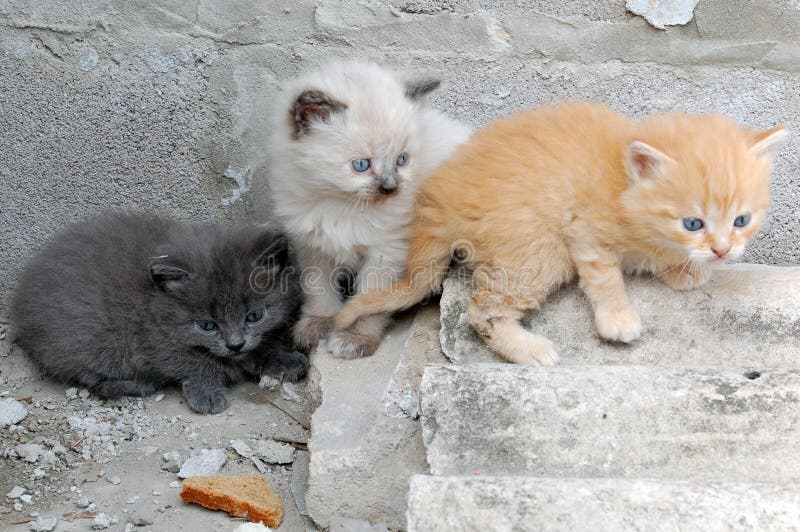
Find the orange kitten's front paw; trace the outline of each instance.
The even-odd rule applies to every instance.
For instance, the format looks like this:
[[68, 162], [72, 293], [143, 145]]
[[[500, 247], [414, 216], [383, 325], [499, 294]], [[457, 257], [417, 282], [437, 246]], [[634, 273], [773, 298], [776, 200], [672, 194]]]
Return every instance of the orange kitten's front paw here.
[[711, 265], [703, 264], [694, 264], [684, 269], [674, 267], [664, 273], [661, 277], [666, 284], [675, 290], [685, 291], [693, 289], [702, 285], [710, 280], [712, 273]]
[[333, 316], [316, 316], [305, 314], [300, 319], [295, 325], [293, 331], [293, 337], [295, 344], [302, 349], [309, 351], [313, 350], [317, 345], [333, 328]]
[[642, 326], [640, 317], [637, 311], [629, 305], [621, 308], [617, 308], [606, 306], [601, 306], [596, 309], [595, 314], [595, 321], [598, 333], [604, 339], [610, 341], [628, 343], [640, 337], [642, 330]]
[[335, 358], [351, 359], [364, 357], [372, 355], [377, 349], [382, 340], [379, 334], [366, 333], [366, 334], [351, 330], [335, 330], [329, 336], [327, 342], [328, 349]]

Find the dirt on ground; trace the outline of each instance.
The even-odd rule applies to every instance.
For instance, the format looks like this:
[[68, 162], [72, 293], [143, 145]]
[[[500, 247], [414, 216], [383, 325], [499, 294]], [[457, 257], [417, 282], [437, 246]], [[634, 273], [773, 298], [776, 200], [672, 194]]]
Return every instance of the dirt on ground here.
[[0, 529], [9, 531], [42, 530], [68, 531], [87, 530], [131, 531], [232, 531], [243, 522], [226, 514], [183, 503], [180, 498], [181, 480], [178, 474], [218, 469], [224, 475], [263, 474], [283, 502], [284, 518], [278, 531], [315, 530], [304, 513], [303, 496], [306, 484], [308, 457], [305, 383], [295, 384], [262, 380], [261, 384], [240, 385], [232, 390], [234, 400], [229, 410], [217, 415], [197, 415], [186, 406], [178, 388], [166, 389], [150, 397], [102, 400], [83, 390], [43, 378], [21, 349], [12, 344], [10, 329], [0, 323], [0, 417], [24, 418], [3, 428], [0, 420]]

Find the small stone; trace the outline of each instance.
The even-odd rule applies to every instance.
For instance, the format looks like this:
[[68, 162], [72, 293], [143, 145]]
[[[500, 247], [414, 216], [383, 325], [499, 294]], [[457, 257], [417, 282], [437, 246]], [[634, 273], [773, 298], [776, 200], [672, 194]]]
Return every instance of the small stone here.
[[209, 476], [218, 473], [227, 460], [227, 452], [223, 449], [202, 449], [198, 453], [191, 456], [182, 466], [178, 473], [178, 478], [189, 478], [195, 476]]
[[91, 395], [89, 391], [85, 389], [81, 389], [78, 394], [81, 399], [88, 399], [90, 396]]
[[140, 497], [138, 496], [134, 496], [127, 499], [126, 503], [130, 505], [136, 503]]
[[293, 462], [294, 456], [294, 448], [288, 444], [276, 442], [273, 440], [259, 440], [254, 443], [254, 454], [266, 462], [273, 464], [288, 464]]
[[275, 389], [281, 384], [281, 380], [275, 377], [268, 375], [263, 375], [260, 380], [258, 386], [262, 388], [268, 389], [270, 390]]
[[118, 485], [122, 482], [119, 476], [112, 476], [106, 478], [106, 481], [112, 484], [113, 485]]
[[299, 403], [303, 401], [303, 398], [300, 389], [296, 383], [288, 382], [283, 382], [281, 389], [281, 394], [284, 399], [288, 401]]
[[247, 522], [248, 523], [243, 523], [236, 527], [232, 532], [268, 532], [272, 530], [261, 522], [257, 523]]
[[136, 526], [129, 522], [125, 524], [124, 532], [133, 532]]
[[27, 462], [34, 463], [47, 451], [40, 444], [20, 444], [15, 447], [15, 450], [18, 456]]
[[94, 519], [92, 523], [92, 529], [100, 530], [101, 529], [108, 529], [111, 525], [111, 518], [104, 513], [99, 513]]
[[169, 485], [170, 488], [180, 488], [182, 484], [181, 483], [180, 481], [171, 481]]
[[165, 395], [162, 393], [157, 394], [154, 399], [155, 402], [159, 402], [164, 399]]
[[35, 468], [32, 474], [34, 480], [37, 480], [42, 478], [46, 476], [46, 475], [45, 471], [39, 468]]
[[6, 398], [0, 401], [0, 427], [4, 427], [9, 425], [13, 425], [25, 419], [28, 413], [27, 409], [24, 404], [12, 398]]
[[78, 508], [82, 508], [83, 509], [88, 508], [91, 503], [91, 501], [86, 497], [82, 497], [76, 501], [75, 504]]
[[17, 499], [27, 491], [23, 487], [19, 486], [14, 486], [11, 490], [11, 491], [6, 494], [6, 497], [10, 499]]
[[78, 398], [78, 392], [77, 388], [73, 387], [72, 387], [65, 389], [65, 395], [68, 400], [73, 400]]
[[163, 492], [161, 490], [155, 489], [150, 493], [154, 496], [159, 496], [163, 495]]
[[24, 494], [19, 497], [19, 498], [21, 501], [27, 504], [32, 504], [32, 496], [29, 494]]
[[236, 453], [245, 458], [249, 458], [253, 456], [253, 451], [244, 441], [240, 440], [230, 440], [230, 444]]
[[19, 512], [21, 512], [23, 509], [23, 505], [19, 502], [15, 502], [13, 505], [13, 507], [14, 511]]
[[30, 527], [33, 532], [48, 532], [56, 527], [56, 523], [58, 523], [58, 519], [54, 517], [44, 517], [40, 516], [35, 519], [37, 520], [30, 524]]

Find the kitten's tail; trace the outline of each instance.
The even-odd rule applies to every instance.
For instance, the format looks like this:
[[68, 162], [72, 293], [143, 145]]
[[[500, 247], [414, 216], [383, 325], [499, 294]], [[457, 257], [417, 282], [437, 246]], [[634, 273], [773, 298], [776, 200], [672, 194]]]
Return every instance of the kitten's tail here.
[[433, 233], [431, 226], [424, 223], [417, 223], [412, 227], [410, 247], [408, 251], [406, 277], [386, 288], [355, 296], [348, 301], [336, 318], [336, 326], [341, 329], [349, 327], [361, 317], [377, 314], [392, 312], [408, 308], [419, 302], [429, 294], [440, 290], [443, 278], [451, 259], [451, 247], [448, 241]]

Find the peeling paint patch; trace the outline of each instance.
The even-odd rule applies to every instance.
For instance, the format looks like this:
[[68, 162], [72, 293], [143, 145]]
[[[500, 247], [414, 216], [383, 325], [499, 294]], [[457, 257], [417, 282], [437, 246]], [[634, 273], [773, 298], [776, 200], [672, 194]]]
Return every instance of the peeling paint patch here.
[[6, 37], [3, 42], [4, 48], [6, 54], [20, 60], [24, 59], [28, 56], [30, 49], [29, 45], [24, 41], [11, 37]]
[[225, 171], [223, 176], [236, 182], [237, 188], [232, 191], [231, 195], [221, 200], [222, 205], [227, 206], [232, 204], [241, 199], [243, 195], [250, 191], [251, 185], [250, 168], [236, 169], [229, 166]]
[[511, 48], [511, 38], [509, 34], [498, 19], [494, 18], [489, 18], [486, 23], [487, 34], [492, 41], [504, 48]]
[[700, 0], [626, 0], [626, 9], [635, 14], [644, 17], [646, 21], [656, 28], [663, 29], [670, 25], [684, 25], [691, 21], [694, 15], [694, 9]]
[[145, 60], [152, 71], [156, 73], [167, 73], [172, 67], [175, 61], [175, 57], [171, 55], [165, 55], [158, 51], [150, 52], [145, 54]]
[[87, 52], [80, 57], [79, 62], [79, 66], [82, 71], [87, 72], [92, 70], [98, 65], [99, 61], [99, 57], [98, 53], [94, 48], [90, 48]]

